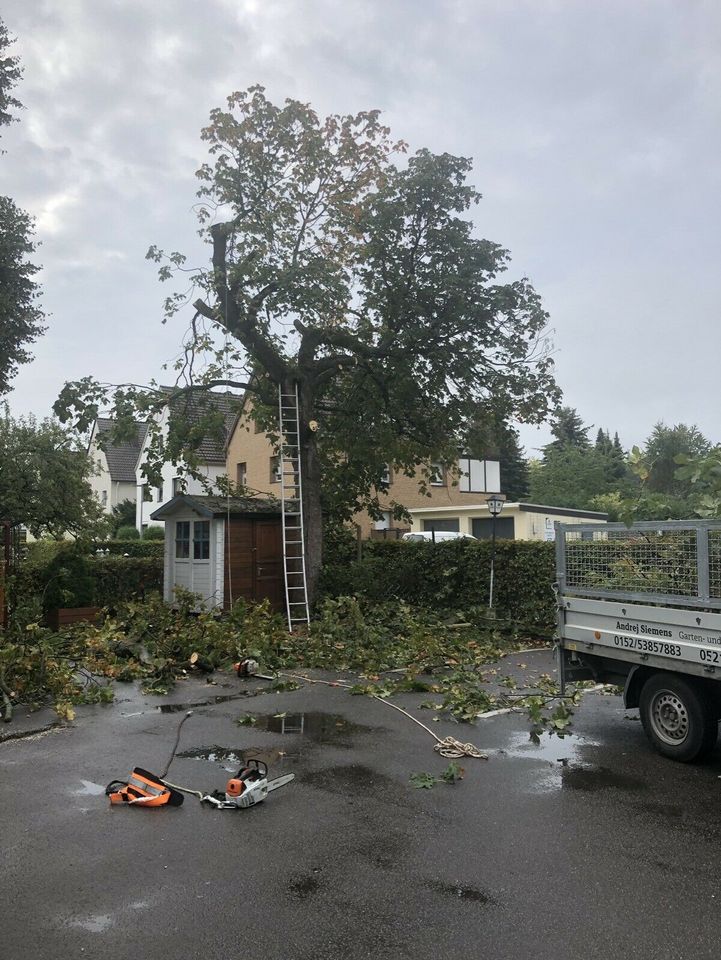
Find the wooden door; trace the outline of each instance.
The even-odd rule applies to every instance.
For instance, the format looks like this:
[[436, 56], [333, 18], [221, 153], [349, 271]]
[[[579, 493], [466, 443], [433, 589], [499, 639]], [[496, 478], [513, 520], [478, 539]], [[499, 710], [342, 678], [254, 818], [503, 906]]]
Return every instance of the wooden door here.
[[284, 609], [285, 599], [283, 574], [281, 522], [280, 517], [258, 518], [238, 517], [231, 520], [229, 531], [226, 526], [224, 607], [228, 609], [231, 601], [240, 597], [249, 600], [269, 599], [274, 610], [280, 611]]
[[253, 592], [255, 600], [269, 599], [274, 610], [281, 610], [284, 605], [284, 593], [281, 526], [279, 518], [253, 520], [254, 536], [254, 581]]

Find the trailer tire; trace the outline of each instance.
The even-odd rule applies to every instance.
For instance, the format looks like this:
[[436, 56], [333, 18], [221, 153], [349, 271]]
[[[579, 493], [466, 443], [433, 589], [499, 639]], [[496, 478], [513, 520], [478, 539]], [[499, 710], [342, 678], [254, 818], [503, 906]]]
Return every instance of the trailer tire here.
[[680, 762], [690, 762], [703, 759], [713, 748], [718, 736], [718, 718], [705, 691], [701, 686], [671, 673], [656, 672], [646, 681], [641, 691], [639, 707], [643, 728], [652, 746], [663, 755]]

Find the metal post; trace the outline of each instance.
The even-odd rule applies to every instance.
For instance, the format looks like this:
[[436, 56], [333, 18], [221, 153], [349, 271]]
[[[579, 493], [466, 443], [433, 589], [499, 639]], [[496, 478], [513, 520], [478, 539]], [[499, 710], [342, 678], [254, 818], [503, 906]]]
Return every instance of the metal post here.
[[502, 511], [504, 502], [503, 498], [497, 494], [493, 494], [487, 498], [486, 503], [492, 518], [492, 540], [490, 574], [489, 611], [493, 610], [493, 603], [496, 543], [496, 518]]
[[496, 513], [492, 513], [492, 543], [491, 552], [490, 575], [489, 607], [489, 611], [493, 609], [494, 576], [495, 553], [496, 549]]

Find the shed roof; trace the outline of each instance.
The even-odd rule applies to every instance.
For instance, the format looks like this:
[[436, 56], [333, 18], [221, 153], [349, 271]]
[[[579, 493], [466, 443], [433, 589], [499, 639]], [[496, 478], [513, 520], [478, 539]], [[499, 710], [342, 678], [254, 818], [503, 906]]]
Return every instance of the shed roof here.
[[[116, 482], [129, 482], [135, 484], [136, 480], [135, 468], [147, 429], [146, 423], [135, 423], [136, 430], [135, 435], [131, 440], [112, 444], [108, 438], [102, 444], [102, 449], [105, 454], [111, 479]], [[110, 433], [114, 425], [114, 421], [109, 418], [97, 418], [97, 437], [103, 438]]]
[[231, 497], [179, 494], [151, 514], [151, 520], [165, 520], [184, 508], [190, 508], [203, 517], [253, 515], [281, 516], [281, 502], [274, 498], [250, 497]]

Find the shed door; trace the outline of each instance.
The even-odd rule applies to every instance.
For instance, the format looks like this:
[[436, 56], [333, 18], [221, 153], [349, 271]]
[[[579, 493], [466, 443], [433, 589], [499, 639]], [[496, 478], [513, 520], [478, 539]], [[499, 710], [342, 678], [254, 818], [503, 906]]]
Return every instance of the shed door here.
[[274, 609], [282, 609], [284, 600], [281, 527], [278, 519], [257, 519], [253, 521], [254, 533], [254, 572], [253, 599], [260, 600], [268, 598]]
[[229, 607], [231, 598], [243, 597], [248, 600], [269, 599], [274, 610], [281, 611], [284, 606], [284, 592], [282, 556], [281, 518], [260, 518], [238, 517], [231, 520], [225, 553], [225, 607]]

